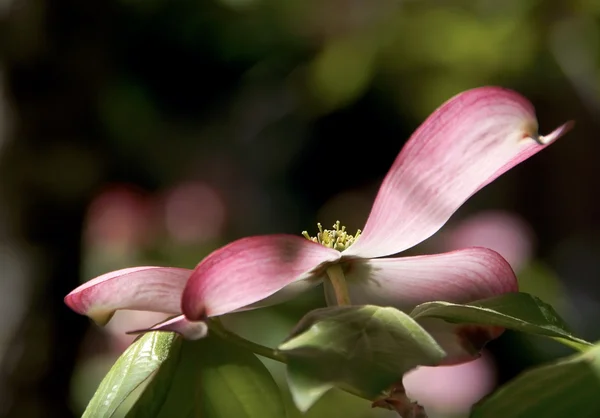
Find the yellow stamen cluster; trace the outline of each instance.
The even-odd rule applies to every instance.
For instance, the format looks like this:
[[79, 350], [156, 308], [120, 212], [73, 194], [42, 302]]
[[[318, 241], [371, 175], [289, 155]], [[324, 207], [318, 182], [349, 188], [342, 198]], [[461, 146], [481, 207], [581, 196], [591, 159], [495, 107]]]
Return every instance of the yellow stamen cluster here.
[[346, 232], [346, 227], [340, 225], [340, 221], [336, 221], [332, 230], [323, 229], [320, 223], [317, 224], [319, 231], [315, 237], [310, 236], [307, 231], [303, 231], [302, 234], [307, 239], [325, 246], [339, 251], [343, 251], [352, 245], [361, 234], [361, 229], [357, 230], [356, 234], [351, 235]]

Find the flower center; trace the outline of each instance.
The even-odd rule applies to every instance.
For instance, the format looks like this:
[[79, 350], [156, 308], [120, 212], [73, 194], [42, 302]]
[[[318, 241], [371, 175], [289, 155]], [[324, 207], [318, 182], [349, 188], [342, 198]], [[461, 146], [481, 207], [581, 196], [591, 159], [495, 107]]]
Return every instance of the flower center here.
[[346, 227], [340, 224], [340, 221], [336, 221], [331, 230], [323, 229], [321, 223], [316, 223], [319, 231], [315, 237], [311, 237], [306, 230], [301, 233], [306, 238], [322, 245], [339, 251], [343, 251], [348, 248], [357, 240], [361, 233], [360, 229], [357, 230], [356, 234], [352, 235], [346, 232]]

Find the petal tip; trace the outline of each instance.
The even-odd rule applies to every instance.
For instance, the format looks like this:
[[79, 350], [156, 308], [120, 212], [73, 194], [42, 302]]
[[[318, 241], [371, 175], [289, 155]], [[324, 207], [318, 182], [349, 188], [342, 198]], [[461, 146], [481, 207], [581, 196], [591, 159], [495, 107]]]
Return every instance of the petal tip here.
[[540, 144], [544, 145], [548, 145], [555, 141], [559, 138], [567, 133], [574, 128], [575, 122], [576, 121], [570, 120], [557, 128], [549, 134], [544, 136], [540, 135], [535, 138]]
[[562, 127], [562, 134], [566, 133], [574, 128], [575, 124], [576, 124], [574, 120], [569, 120], [560, 127], [561, 129]]
[[104, 326], [110, 321], [113, 316], [115, 312], [114, 310], [107, 311], [107, 310], [96, 309], [94, 310], [89, 308], [81, 299], [81, 294], [76, 289], [64, 297], [64, 303], [72, 310], [77, 313], [88, 317], [93, 320], [96, 324], [100, 326]]
[[64, 303], [72, 310], [80, 314], [85, 315], [86, 313], [84, 308], [80, 302], [80, 297], [78, 297], [79, 293], [77, 288], [63, 298]]
[[479, 252], [484, 258], [480, 259], [493, 270], [497, 272], [498, 277], [503, 277], [501, 289], [501, 293], [519, 292], [518, 281], [515, 271], [508, 261], [498, 252], [490, 248], [478, 246], [475, 246], [464, 249], [474, 252]]

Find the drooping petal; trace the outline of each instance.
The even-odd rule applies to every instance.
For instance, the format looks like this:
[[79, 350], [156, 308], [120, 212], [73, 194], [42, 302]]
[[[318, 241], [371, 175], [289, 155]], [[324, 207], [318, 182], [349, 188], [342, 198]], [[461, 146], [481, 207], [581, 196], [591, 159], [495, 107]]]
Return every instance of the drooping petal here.
[[141, 310], [176, 314], [180, 313], [181, 296], [186, 282], [192, 272], [190, 269], [166, 267], [145, 266], [118, 270], [103, 275], [89, 281], [69, 293], [65, 298], [65, 302], [70, 308], [79, 313], [88, 316], [100, 325], [105, 325], [110, 319], [115, 311], [121, 309]]
[[[383, 306], [392, 306], [409, 313], [416, 305], [426, 302], [439, 300], [457, 303], [465, 303], [509, 292], [514, 292], [518, 290], [516, 277], [508, 262], [493, 250], [480, 247], [474, 247], [441, 254], [421, 256], [350, 261], [346, 269], [346, 281], [352, 304], [373, 304]], [[476, 358], [484, 344], [502, 334], [502, 328], [463, 324], [451, 324], [439, 319], [426, 318], [418, 321], [436, 340], [447, 354], [444, 364], [456, 364]], [[331, 286], [325, 281], [326, 292], [331, 293]], [[330, 294], [327, 299], [332, 300]]]
[[488, 342], [498, 337], [504, 332], [504, 328], [496, 326], [491, 326], [476, 324], [453, 324], [437, 318], [420, 318], [417, 321], [436, 341], [443, 349], [447, 353], [441, 365], [452, 365], [464, 363], [479, 358], [482, 350]]
[[474, 193], [514, 166], [538, 152], [557, 139], [571, 127], [571, 123], [563, 125], [545, 137], [537, 134], [538, 125], [532, 104], [516, 92], [496, 87], [485, 87], [467, 91], [454, 97], [437, 109], [413, 134], [396, 159], [381, 186], [363, 232], [358, 241], [346, 250], [343, 254], [367, 258], [385, 256], [400, 252], [421, 242], [439, 230], [454, 212]]
[[[182, 311], [189, 320], [200, 320], [207, 316], [214, 316], [230, 312], [262, 300], [291, 284], [303, 280], [317, 280], [324, 264], [336, 261], [341, 257], [339, 252], [298, 236], [288, 235], [268, 235], [243, 238], [217, 250], [204, 259], [193, 272], [184, 290], [182, 301]], [[304, 290], [305, 286], [293, 286], [283, 292], [295, 287], [299, 290]]]
[[417, 304], [437, 300], [458, 303], [465, 303], [509, 292], [514, 292], [518, 290], [516, 277], [508, 262], [493, 250], [481, 247], [473, 247], [446, 253], [432, 255], [376, 259], [361, 259], [349, 261], [345, 273], [349, 294], [353, 304], [373, 304], [383, 306], [392, 306], [409, 313]]
[[190, 340], [195, 340], [203, 338], [207, 335], [209, 329], [205, 321], [190, 321], [185, 318], [184, 315], [180, 315], [145, 329], [133, 330], [126, 333], [129, 334], [139, 334], [154, 331], [166, 331], [175, 332]]

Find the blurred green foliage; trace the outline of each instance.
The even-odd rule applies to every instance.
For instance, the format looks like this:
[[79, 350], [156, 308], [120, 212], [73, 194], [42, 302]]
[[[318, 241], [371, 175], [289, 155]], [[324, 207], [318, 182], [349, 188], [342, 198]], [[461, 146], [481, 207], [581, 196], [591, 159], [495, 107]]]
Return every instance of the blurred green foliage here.
[[[598, 326], [589, 319], [600, 313], [600, 263], [593, 255], [600, 237], [600, 203], [594, 191], [600, 189], [600, 178], [596, 172], [600, 144], [596, 139], [600, 108], [600, 3], [593, 0], [420, 1], [410, 0], [92, 0], [84, 2], [70, 0], [0, 1], [0, 54], [7, 112], [0, 127], [2, 210], [8, 213], [6, 223], [29, 253], [35, 294], [13, 295], [23, 305], [32, 326], [18, 326], [18, 344], [0, 340], [5, 347], [28, 347], [2, 361], [8, 393], [28, 416], [79, 415], [80, 405], [71, 409], [68, 388], [73, 367], [110, 350], [107, 337], [61, 306], [61, 297], [79, 283], [105, 271], [133, 264], [167, 264], [191, 267], [214, 248], [243, 235], [274, 232], [298, 233], [318, 221], [329, 225], [342, 215], [350, 219], [349, 229], [361, 228], [378, 184], [409, 134], [436, 106], [462, 90], [492, 83], [515, 89], [534, 101], [543, 133], [571, 118], [578, 121], [574, 132], [547, 151], [479, 193], [457, 214], [457, 218], [491, 207], [519, 212], [532, 226], [538, 241], [536, 258], [520, 279], [529, 292], [552, 298], [561, 312], [591, 339], [600, 337]], [[125, 243], [117, 238], [102, 242], [85, 232], [90, 228], [89, 204], [113, 186], [127, 184], [142, 190], [144, 207], [155, 215], [142, 218], [150, 235]], [[166, 193], [184, 181], [199, 181], [217, 193], [225, 218], [217, 234], [182, 241], [171, 231]], [[490, 346], [499, 364], [499, 380], [504, 381], [549, 355], [541, 348], [521, 357], [523, 342], [508, 336]], [[319, 307], [321, 295], [270, 312], [274, 320], [292, 324], [305, 307]], [[347, 395], [328, 395], [317, 407], [329, 414]], [[100, 230], [125, 230], [134, 223], [108, 221]], [[209, 219], [201, 204], [181, 219]], [[25, 381], [13, 375], [15, 369], [41, 371]], [[19, 324], [22, 317], [10, 312], [4, 315]], [[61, 342], [71, 349], [54, 350]], [[260, 326], [250, 333], [265, 334]], [[139, 209], [131, 219], [141, 218]]]

